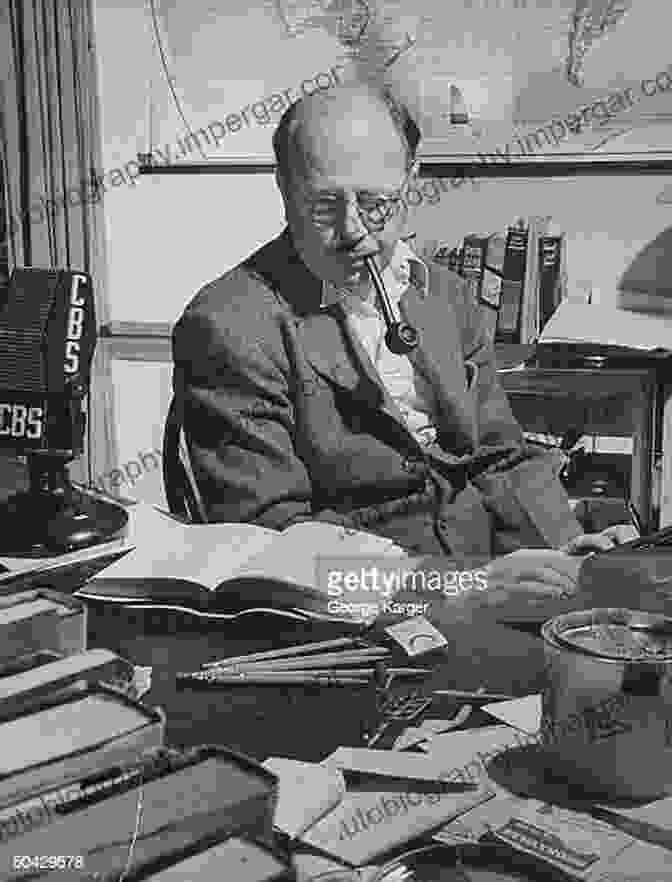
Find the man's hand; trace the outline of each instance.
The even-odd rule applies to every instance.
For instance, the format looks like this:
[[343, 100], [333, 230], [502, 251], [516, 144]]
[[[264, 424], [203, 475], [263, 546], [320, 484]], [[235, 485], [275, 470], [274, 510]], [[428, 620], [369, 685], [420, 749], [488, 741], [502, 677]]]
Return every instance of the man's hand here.
[[492, 560], [487, 567], [487, 585], [486, 596], [488, 605], [502, 603], [521, 594], [529, 595], [530, 599], [535, 595], [541, 599], [552, 597], [560, 598], [572, 596], [576, 591], [579, 570], [583, 561], [578, 557], [572, 557], [563, 551], [548, 549], [522, 549]]
[[487, 600], [488, 605], [502, 603], [524, 592], [532, 603], [534, 595], [540, 599], [552, 597], [570, 597], [576, 593], [579, 571], [585, 554], [595, 551], [606, 551], [618, 545], [636, 538], [639, 534], [633, 526], [626, 524], [612, 526], [597, 534], [582, 534], [558, 550], [544, 549], [522, 549], [493, 560], [487, 566], [488, 579]]
[[626, 524], [619, 524], [608, 527], [600, 533], [582, 534], [559, 549], [570, 555], [583, 555], [595, 551], [607, 551], [616, 546], [632, 540], [638, 538], [639, 534], [633, 525]]

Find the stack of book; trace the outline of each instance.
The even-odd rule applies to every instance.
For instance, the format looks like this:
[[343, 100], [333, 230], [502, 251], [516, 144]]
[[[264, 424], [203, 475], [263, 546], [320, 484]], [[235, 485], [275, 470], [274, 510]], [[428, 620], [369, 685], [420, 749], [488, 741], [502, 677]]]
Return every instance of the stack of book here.
[[[81, 599], [36, 585], [35, 561], [22, 571], [0, 576], [0, 882], [27, 879], [50, 879], [71, 882], [153, 879], [233, 879], [260, 882], [295, 878], [286, 851], [280, 848], [273, 825], [278, 778], [255, 761], [220, 746], [204, 746], [185, 751], [164, 746], [165, 716], [160, 708], [148, 706], [132, 693], [133, 665], [107, 649], [86, 649], [86, 607]], [[69, 580], [79, 582], [75, 564], [70, 561]], [[48, 572], [65, 572], [52, 561], [46, 565]], [[88, 565], [96, 554], [83, 555]]]
[[566, 289], [565, 261], [566, 257], [564, 235], [551, 231], [550, 218], [533, 217], [521, 220], [507, 230], [503, 257], [500, 265], [489, 265], [492, 271], [501, 273], [501, 298], [498, 311], [496, 335], [496, 341], [524, 345], [534, 343], [564, 297]]
[[566, 287], [566, 255], [564, 235], [552, 230], [551, 219], [534, 216], [526, 219], [520, 219], [503, 234], [469, 234], [454, 249], [444, 245], [435, 250], [434, 259], [465, 279], [472, 299], [483, 309], [486, 335], [496, 342], [527, 345], [535, 342], [565, 295]]

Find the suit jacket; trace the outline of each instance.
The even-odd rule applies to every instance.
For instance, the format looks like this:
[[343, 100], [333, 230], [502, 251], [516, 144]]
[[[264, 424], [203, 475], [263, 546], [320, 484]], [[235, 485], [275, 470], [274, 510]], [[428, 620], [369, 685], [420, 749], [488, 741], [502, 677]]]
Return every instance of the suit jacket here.
[[[362, 527], [358, 513], [373, 503], [378, 505], [421, 491], [431, 477], [438, 489], [439, 505], [435, 525], [443, 545], [457, 554], [494, 554], [522, 547], [556, 547], [582, 532], [557, 476], [560, 463], [545, 451], [527, 447], [496, 375], [493, 349], [484, 332], [480, 311], [457, 275], [430, 261], [428, 295], [412, 284], [401, 298], [400, 309], [419, 334], [417, 365], [432, 382], [438, 405], [437, 442], [429, 452], [415, 440], [339, 306], [321, 309], [322, 283], [303, 265], [287, 230], [225, 275], [204, 287], [188, 306], [173, 332], [174, 392], [180, 406], [194, 471], [211, 521], [247, 521], [278, 529], [309, 518]], [[500, 446], [519, 450], [518, 464], [490, 474], [459, 478], [459, 467], [480, 452]]]

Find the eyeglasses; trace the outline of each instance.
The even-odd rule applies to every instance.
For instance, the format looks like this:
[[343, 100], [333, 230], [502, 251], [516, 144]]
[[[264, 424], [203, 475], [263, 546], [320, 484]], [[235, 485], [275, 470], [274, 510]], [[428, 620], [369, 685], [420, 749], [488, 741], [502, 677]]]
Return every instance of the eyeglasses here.
[[[396, 216], [403, 201], [403, 193], [408, 179], [408, 175], [399, 189], [389, 196], [361, 191], [356, 194], [356, 204], [359, 217], [370, 232], [380, 232]], [[311, 219], [314, 225], [319, 229], [327, 229], [333, 227], [338, 218], [343, 202], [342, 197], [335, 194], [323, 193], [316, 197], [306, 199]]]

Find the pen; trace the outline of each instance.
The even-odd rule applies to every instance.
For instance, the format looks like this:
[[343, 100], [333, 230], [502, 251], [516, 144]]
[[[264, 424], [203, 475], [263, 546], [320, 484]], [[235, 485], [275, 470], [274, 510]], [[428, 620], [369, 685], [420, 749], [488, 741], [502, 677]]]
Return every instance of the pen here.
[[[291, 670], [287, 673], [294, 674], [347, 677], [375, 677], [377, 672], [375, 668], [321, 668], [303, 668], [299, 670]], [[201, 671], [193, 672], [204, 679], [217, 677], [221, 675], [229, 676], [233, 673], [259, 674], [270, 673], [284, 673], [274, 668], [264, 669], [247, 669], [239, 671]], [[384, 668], [384, 674], [400, 677], [426, 676], [435, 672], [431, 669], [409, 668]]]
[[509, 695], [482, 692], [473, 692], [457, 690], [435, 690], [432, 694], [437, 695], [441, 695], [458, 699], [465, 699], [470, 701], [475, 700], [490, 702], [514, 700], [517, 697]]
[[279, 685], [370, 685], [372, 679], [339, 676], [335, 677], [325, 673], [307, 675], [302, 673], [262, 672], [247, 674], [243, 672], [236, 674], [178, 674], [176, 678], [178, 682], [196, 685], [264, 685], [268, 684]]
[[301, 644], [281, 649], [252, 653], [248, 655], [228, 658], [206, 663], [202, 666], [206, 668], [227, 667], [234, 664], [244, 664], [251, 662], [292, 657], [313, 652], [349, 647], [354, 649], [363, 645], [360, 637], [338, 638], [330, 640]]
[[371, 649], [348, 652], [316, 654], [296, 658], [263, 660], [249, 663], [243, 663], [217, 666], [216, 670], [224, 672], [249, 671], [268, 669], [281, 671], [311, 667], [331, 667], [338, 664], [345, 665], [381, 661], [389, 657], [389, 650]]

